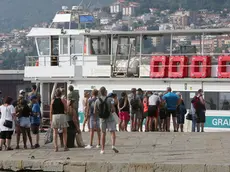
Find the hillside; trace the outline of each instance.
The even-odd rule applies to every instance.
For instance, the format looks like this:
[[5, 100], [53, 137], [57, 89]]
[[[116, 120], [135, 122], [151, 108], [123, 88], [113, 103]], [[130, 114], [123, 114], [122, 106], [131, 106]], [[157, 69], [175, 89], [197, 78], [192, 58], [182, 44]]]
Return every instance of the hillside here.
[[219, 11], [225, 9], [225, 8], [230, 9], [230, 0], [127, 0], [130, 1], [138, 2], [141, 4], [140, 13], [146, 12], [150, 9], [148, 8], [157, 8], [161, 10], [169, 9], [172, 11], [176, 10], [179, 8], [183, 8], [187, 10], [194, 10], [194, 11], [202, 9], [206, 9], [210, 10]]
[[[44, 22], [51, 21], [57, 11], [60, 10], [62, 5], [69, 6], [77, 5], [79, 4], [81, 0], [0, 0], [0, 32], [9, 31], [15, 28], [26, 28], [26, 27], [34, 25], [34, 24]], [[102, 6], [107, 5], [114, 1], [115, 0], [94, 0], [95, 5], [99, 6], [100, 5]], [[85, 0], [85, 4], [88, 4], [89, 0]], [[95, 2], [99, 1], [99, 3]]]
[[[43, 22], [51, 21], [55, 14], [57, 10], [61, 9], [61, 6], [65, 5], [68, 6], [78, 5], [81, 0], [0, 0], [0, 32], [10, 31], [15, 28], [25, 28], [32, 25]], [[149, 8], [159, 8], [160, 10], [169, 9], [173, 11], [181, 7], [190, 10], [194, 10], [205, 9], [217, 11], [222, 10], [225, 8], [230, 8], [230, 0], [126, 0], [129, 1], [133, 1], [140, 2], [141, 6], [139, 14], [149, 11]], [[116, 0], [94, 0], [93, 3], [97, 6], [105, 6], [110, 4]], [[84, 0], [86, 5], [91, 0]]]

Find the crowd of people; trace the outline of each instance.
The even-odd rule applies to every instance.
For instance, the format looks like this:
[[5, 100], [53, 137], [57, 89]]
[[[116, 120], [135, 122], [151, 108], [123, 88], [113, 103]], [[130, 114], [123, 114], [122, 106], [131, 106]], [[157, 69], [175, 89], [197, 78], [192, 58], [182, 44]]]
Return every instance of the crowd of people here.
[[[169, 86], [164, 93], [148, 91], [144, 91], [140, 88], [136, 90], [136, 88], [131, 89], [130, 93], [122, 92], [119, 96], [113, 93], [108, 94], [105, 87], [101, 87], [99, 90], [95, 89], [90, 92], [85, 92], [83, 101], [84, 113], [85, 117], [83, 125], [83, 130], [81, 131], [78, 113], [79, 99], [80, 97], [78, 92], [74, 91], [74, 87], [70, 84], [69, 91], [66, 98], [64, 88], [57, 88], [55, 95], [50, 104], [50, 125], [53, 130], [53, 136], [54, 150], [59, 152], [58, 143], [58, 137], [60, 137], [60, 142], [65, 151], [68, 151], [71, 146], [69, 146], [68, 139], [76, 137], [76, 142], [79, 147], [84, 147], [90, 150], [93, 146], [94, 133], [97, 132], [97, 148], [101, 148], [101, 154], [104, 154], [106, 134], [107, 131], [111, 133], [112, 149], [116, 154], [120, 151], [115, 147], [117, 126], [119, 131], [128, 132], [128, 124], [130, 121], [130, 128], [131, 132], [149, 132], [153, 131], [170, 132], [170, 121], [172, 116], [174, 132], [184, 131], [185, 115], [189, 116], [192, 121], [192, 132], [204, 132], [205, 114], [205, 102], [203, 98], [203, 91], [201, 88], [193, 98], [191, 102], [191, 111], [187, 112], [181, 93], [174, 93]], [[12, 150], [11, 143], [11, 139], [14, 131], [16, 131], [16, 149], [20, 148], [19, 144], [21, 135], [23, 140], [24, 149], [27, 149], [27, 137], [32, 149], [40, 147], [39, 140], [39, 132], [42, 116], [40, 109], [41, 100], [36, 85], [33, 85], [31, 94], [30, 92], [26, 98], [24, 90], [20, 90], [18, 100], [14, 102], [12, 98], [6, 97], [3, 104], [0, 107], [1, 116], [0, 123], [0, 151], [4, 146], [6, 150]], [[89, 145], [85, 146], [81, 137], [81, 133], [85, 131], [86, 123], [90, 132], [90, 136]], [[36, 136], [34, 141], [31, 136], [31, 132]], [[73, 130], [74, 136], [68, 133]]]
[[[204, 131], [205, 115], [205, 102], [203, 98], [203, 91], [201, 88], [195, 95], [191, 102], [191, 106], [190, 111], [187, 112], [183, 98], [181, 92], [173, 93], [171, 88], [169, 86], [164, 93], [160, 92], [144, 91], [141, 88], [137, 89], [135, 88], [131, 89], [130, 94], [125, 93], [127, 92], [122, 92], [119, 99], [117, 94], [111, 93], [107, 95], [113, 99], [115, 111], [119, 118], [119, 131], [128, 131], [127, 128], [129, 121], [130, 123], [130, 130], [133, 132], [143, 132], [143, 126], [145, 126], [145, 132], [155, 131], [170, 132], [170, 122], [172, 117], [174, 132], [184, 131], [184, 125], [186, 114], [191, 115], [191, 119], [193, 123], [192, 131], [195, 132], [195, 126], [197, 126], [197, 131]], [[90, 121], [92, 121], [91, 115], [88, 112], [87, 105], [91, 105], [92, 98], [97, 99], [92, 95], [90, 97], [90, 92], [85, 92], [85, 96], [83, 102], [85, 118], [83, 126], [83, 131], [85, 131], [85, 124], [89, 121], [88, 126], [90, 126]], [[93, 94], [95, 91], [95, 89], [92, 93]]]
[[[39, 129], [41, 116], [40, 105], [40, 95], [38, 94], [36, 85], [32, 85], [32, 90], [33, 91], [28, 94], [29, 99], [26, 98], [24, 90], [20, 90], [18, 100], [14, 101], [14, 103], [12, 97], [6, 97], [3, 102], [3, 103], [0, 107], [1, 118], [0, 119], [0, 150], [2, 150], [4, 146], [6, 150], [14, 150], [11, 146], [11, 141], [14, 130], [16, 133], [16, 149], [19, 149], [20, 138], [22, 134], [22, 136], [24, 147], [24, 149], [27, 149], [27, 138], [28, 138], [32, 149], [40, 147], [39, 142]], [[36, 135], [34, 142], [32, 139], [31, 132], [32, 130], [32, 134]]]

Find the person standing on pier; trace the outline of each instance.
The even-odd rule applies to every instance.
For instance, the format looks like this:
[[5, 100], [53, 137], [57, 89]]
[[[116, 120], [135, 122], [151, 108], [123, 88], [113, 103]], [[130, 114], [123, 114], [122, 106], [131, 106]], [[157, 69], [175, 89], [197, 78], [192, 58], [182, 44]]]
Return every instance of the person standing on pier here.
[[38, 100], [39, 105], [41, 105], [41, 97], [37, 90], [38, 89], [36, 85], [32, 85], [32, 91], [28, 94], [29, 102], [31, 101], [31, 97], [34, 96], [38, 97], [37, 98], [37, 102]]
[[[67, 96], [67, 100], [68, 102], [73, 101], [71, 106], [72, 106], [73, 109], [74, 107], [76, 114], [75, 112], [77, 122], [79, 127], [80, 127], [79, 112], [78, 114], [79, 102], [80, 96], [78, 91], [73, 89], [75, 88], [71, 85], [70, 85], [68, 89], [69, 89], [69, 94]], [[80, 129], [77, 133], [76, 138], [76, 142], [79, 148], [80, 147], [84, 147], [85, 145], [83, 141], [82, 136], [81, 130]]]
[[178, 95], [179, 99], [178, 105], [177, 108], [177, 130], [178, 132], [180, 128], [181, 132], [183, 132], [185, 116], [187, 112], [187, 110], [186, 110], [184, 101], [182, 97], [182, 94], [179, 92], [175, 93]]
[[121, 128], [122, 131], [126, 131], [127, 133], [127, 126], [130, 118], [129, 111], [130, 110], [129, 107], [128, 97], [126, 93], [127, 92], [122, 92], [121, 94], [121, 98], [120, 98], [118, 103], [119, 111], [120, 124]]
[[137, 91], [137, 96], [140, 100], [140, 110], [139, 108], [140, 116], [141, 118], [137, 120], [139, 120], [138, 131], [143, 132], [143, 122], [144, 120], [143, 115], [144, 117], [143, 110], [144, 107], [143, 106], [144, 93], [142, 89], [140, 88], [138, 88]]
[[71, 84], [68, 89], [69, 89], [69, 94], [67, 96], [67, 101], [75, 100], [74, 101], [73, 107], [75, 108], [75, 109], [78, 121], [79, 123], [79, 113], [78, 115], [79, 100], [80, 98], [79, 93], [76, 89], [75, 91], [74, 88]]
[[179, 97], [174, 93], [172, 91], [171, 87], [168, 87], [167, 89], [167, 93], [164, 95], [162, 99], [166, 102], [166, 106], [167, 122], [167, 132], [170, 132], [170, 120], [172, 114], [173, 122], [174, 132], [177, 132], [177, 115], [176, 111], [179, 99]]
[[[151, 129], [153, 128], [155, 132], [157, 129], [158, 124], [157, 117], [158, 114], [157, 113], [160, 101], [160, 99], [158, 95], [156, 94], [158, 93], [155, 93], [151, 95], [148, 100], [148, 113], [147, 122], [146, 120], [147, 125], [145, 126], [149, 127], [145, 130], [149, 131], [153, 130]], [[153, 127], [153, 122], [154, 122], [154, 126]]]
[[[31, 128], [31, 123], [30, 119], [31, 113], [31, 108], [28, 106], [27, 101], [24, 100], [24, 97], [20, 96], [19, 97], [18, 101], [17, 99], [17, 104], [15, 108], [16, 110], [16, 117], [18, 118], [16, 126], [17, 128], [18, 126], [21, 128], [17, 129], [16, 128], [17, 134], [17, 144], [16, 149], [19, 149], [19, 145], [20, 133], [22, 133], [24, 146], [24, 149], [27, 149], [27, 137], [28, 137], [32, 149], [34, 148], [32, 140], [30, 128]], [[20, 130], [19, 132], [18, 134], [18, 130]]]
[[100, 148], [101, 146], [101, 140], [100, 125], [100, 121], [99, 117], [95, 111], [95, 103], [98, 98], [98, 90], [94, 89], [92, 92], [92, 97], [89, 101], [89, 110], [88, 108], [89, 113], [90, 129], [90, 144], [84, 148], [89, 149], [91, 149], [93, 147], [93, 143], [94, 133], [96, 130], [98, 137], [98, 143], [96, 147], [96, 148]]
[[14, 150], [11, 147], [11, 141], [13, 133], [15, 126], [14, 122], [15, 116], [15, 109], [13, 105], [12, 104], [13, 99], [11, 97], [7, 97], [4, 102], [4, 104], [0, 106], [1, 119], [0, 120], [0, 132], [1, 130], [0, 137], [0, 149], [1, 151], [4, 144], [6, 146], [6, 150]]
[[[24, 90], [20, 90], [19, 93], [18, 99], [17, 100], [13, 102], [13, 105], [16, 109], [15, 127], [16, 135], [16, 149], [17, 149], [21, 148], [19, 146], [21, 134], [20, 118], [21, 118], [20, 112], [23, 111], [24, 105], [27, 105], [28, 107], [28, 103], [26, 99], [25, 92]], [[30, 131], [30, 125], [29, 123], [29, 126], [26, 127], [29, 128]], [[32, 142], [32, 138], [31, 141], [31, 146], [33, 145]], [[30, 119], [29, 122], [30, 123]]]
[[197, 118], [196, 123], [197, 121], [197, 132], [200, 132], [200, 128], [202, 133], [203, 131], [204, 133], [204, 129], [205, 117], [206, 119], [205, 114], [206, 109], [205, 105], [205, 101], [203, 97], [203, 90], [201, 89], [199, 89], [196, 96], [193, 98], [192, 102], [194, 109], [195, 107]]
[[40, 147], [39, 142], [39, 129], [41, 122], [41, 113], [40, 108], [37, 97], [34, 94], [31, 98], [32, 105], [31, 107], [32, 111], [31, 120], [31, 130], [34, 135], [36, 135], [36, 141], [34, 147], [34, 148], [38, 148]]
[[101, 131], [102, 131], [101, 142], [102, 145], [100, 154], [104, 154], [105, 145], [106, 137], [106, 130], [107, 130], [111, 133], [112, 143], [112, 150], [116, 153], [118, 153], [119, 152], [115, 146], [116, 136], [115, 132], [116, 130], [116, 123], [114, 118], [112, 114], [115, 110], [113, 102], [113, 99], [109, 97], [107, 97], [107, 91], [105, 87], [101, 87], [100, 90], [100, 95], [99, 99], [96, 100], [95, 105], [95, 115], [98, 115], [100, 119]]
[[140, 122], [141, 122], [142, 118], [141, 107], [142, 103], [139, 97], [140, 96], [137, 96], [136, 92], [136, 88], [132, 88], [131, 91], [131, 92], [128, 96], [128, 98], [130, 106], [130, 113], [131, 119], [130, 117], [131, 127], [131, 131], [138, 131]]
[[89, 106], [88, 108], [89, 102], [88, 104], [90, 97], [90, 96], [89, 92], [85, 92], [84, 94], [84, 98], [82, 102], [83, 104], [83, 111], [84, 115], [83, 130], [81, 131], [85, 132], [85, 128], [86, 122], [88, 126], [88, 130], [90, 131], [90, 124], [89, 117], [90, 119], [89, 115], [90, 117], [89, 110]]
[[67, 112], [67, 106], [66, 102], [62, 99], [61, 100], [62, 93], [59, 88], [56, 91], [56, 95], [54, 100], [52, 100], [50, 107], [50, 116], [51, 126], [54, 130], [53, 136], [54, 134], [54, 140], [55, 152], [59, 151], [58, 150], [57, 137], [58, 133], [58, 129], [62, 129], [63, 131], [63, 137], [64, 147], [64, 151], [68, 151], [67, 144], [67, 127], [69, 126], [66, 117], [65, 112]]

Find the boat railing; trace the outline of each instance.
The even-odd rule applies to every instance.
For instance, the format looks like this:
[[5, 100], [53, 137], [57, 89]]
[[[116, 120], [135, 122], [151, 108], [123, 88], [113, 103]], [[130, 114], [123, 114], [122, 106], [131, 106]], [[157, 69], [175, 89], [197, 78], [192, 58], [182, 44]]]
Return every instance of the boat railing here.
[[[188, 64], [183, 66], [187, 67], [191, 66], [192, 57], [197, 56], [210, 56], [211, 58], [211, 63], [210, 65], [206, 65], [206, 67], [212, 67], [217, 65], [220, 67], [222, 65], [218, 65], [218, 61], [219, 56], [230, 56], [230, 54], [228, 53], [195, 53], [182, 53], [184, 54], [178, 53], [173, 54], [161, 53], [157, 53], [153, 54], [146, 54], [136, 55], [136, 60], [139, 60], [139, 64], [141, 66], [151, 66], [151, 61], [153, 56], [168, 56], [166, 57], [175, 56], [184, 56], [188, 57]], [[226, 63], [228, 64], [224, 64], [223, 66], [230, 66], [230, 63]], [[166, 67], [168, 67], [168, 65], [163, 65]], [[200, 66], [200, 64], [197, 65], [198, 66]], [[196, 66], [196, 65], [192, 65], [195, 66]], [[138, 58], [139, 55], [139, 59]]]
[[[100, 55], [90, 54], [91, 55], [81, 54], [82, 55], [76, 54], [77, 55], [72, 54], [74, 55], [49, 56], [51, 55], [35, 56], [26, 56], [26, 66], [58, 66], [63, 64], [70, 65], [84, 65], [88, 63], [94, 63], [99, 66], [103, 65], [107, 66], [108, 65], [113, 66], [117, 64], [117, 61], [125, 61], [129, 59], [125, 56], [124, 56], [117, 54]], [[133, 54], [130, 56], [130, 60], [129, 64], [133, 63], [133, 61], [137, 61], [139, 67], [142, 66], [147, 66], [151, 65], [151, 60], [153, 56], [184, 56], [188, 57], [188, 61], [187, 66], [191, 66], [191, 57], [196, 56], [210, 56], [211, 58], [212, 63], [206, 67], [211, 67], [218, 64], [218, 57], [221, 56], [230, 56], [230, 54], [228, 53], [202, 53], [204, 54], [198, 53], [183, 53], [185, 54], [177, 53], [173, 54], [161, 53], [145, 54], [141, 54], [141, 55], [137, 53], [138, 54]], [[224, 66], [230, 66], [230, 63], [226, 63], [228, 64], [224, 64]]]
[[74, 64], [73, 61], [74, 63], [74, 58], [77, 58], [73, 56], [70, 57], [70, 55], [58, 55], [60, 56], [54, 55], [43, 55], [41, 56], [26, 56], [26, 66], [58, 66], [62, 64], [66, 64], [70, 65]]

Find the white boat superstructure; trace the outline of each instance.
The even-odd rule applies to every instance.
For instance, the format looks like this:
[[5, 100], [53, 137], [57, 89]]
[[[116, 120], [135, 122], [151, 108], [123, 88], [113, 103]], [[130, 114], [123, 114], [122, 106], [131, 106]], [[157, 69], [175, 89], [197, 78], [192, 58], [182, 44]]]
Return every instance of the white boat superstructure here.
[[[101, 86], [105, 86], [109, 92], [114, 92], [119, 94], [123, 91], [129, 91], [133, 87], [162, 92], [169, 86], [175, 91], [181, 91], [187, 108], [190, 108], [191, 99], [197, 90], [201, 88], [205, 91], [205, 97], [208, 109], [207, 112], [218, 114], [223, 110], [223, 114], [226, 114], [230, 107], [227, 103], [230, 99], [229, 83], [230, 79], [218, 77], [218, 60], [219, 56], [223, 55], [227, 56], [228, 54], [221, 53], [221, 54], [208, 53], [205, 51], [206, 47], [204, 43], [206, 36], [215, 35], [226, 35], [230, 34], [230, 29], [214, 29], [192, 30], [158, 31], [147, 31], [143, 32], [139, 31], [129, 32], [103, 31], [87, 29], [82, 30], [59, 28], [33, 28], [27, 36], [35, 38], [38, 53], [38, 57], [27, 57], [27, 64], [25, 68], [25, 79], [40, 84], [40, 91], [42, 95], [42, 102], [50, 102], [51, 97], [57, 85], [61, 83], [66, 87], [70, 84], [74, 85], [75, 89], [79, 91], [81, 97], [83, 98], [84, 92], [95, 88], [99, 89]], [[153, 56], [163, 56], [170, 58], [173, 56], [184, 56], [188, 57], [188, 63], [182, 65], [187, 68], [188, 75], [178, 78], [168, 77], [156, 78], [151, 76], [151, 70], [155, 70], [152, 66]], [[191, 62], [192, 56], [211, 56], [212, 63], [205, 67], [210, 67], [211, 72], [209, 77], [203, 78], [193, 78], [191, 75]], [[174, 45], [175, 43], [173, 38], [179, 36], [183, 36], [199, 38], [200, 42], [199, 48], [189, 45], [182, 45], [176, 50]], [[163, 51], [157, 52], [157, 50], [151, 52], [147, 51], [145, 42], [151, 40], [153, 45], [160, 44], [164, 47]], [[165, 65], [160, 64], [157, 70], [170, 67], [169, 63]], [[176, 62], [172, 68], [176, 71], [181, 65]], [[224, 64], [226, 72], [230, 71], [228, 65]], [[81, 103], [78, 111], [82, 111]]]

